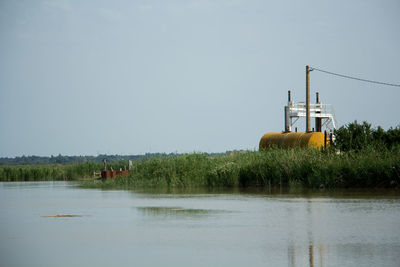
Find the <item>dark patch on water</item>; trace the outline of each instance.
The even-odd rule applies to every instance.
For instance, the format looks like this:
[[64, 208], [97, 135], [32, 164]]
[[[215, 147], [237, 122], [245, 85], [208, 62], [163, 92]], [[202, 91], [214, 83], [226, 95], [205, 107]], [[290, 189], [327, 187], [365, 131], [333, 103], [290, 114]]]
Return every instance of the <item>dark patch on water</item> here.
[[169, 207], [155, 206], [152, 206], [148, 207], [136, 207], [136, 209], [140, 212], [145, 215], [156, 216], [160, 216], [183, 217], [198, 217], [205, 216], [227, 212], [227, 211], [222, 210], [200, 209], [191, 209], [179, 207]]
[[81, 215], [65, 214], [58, 214], [56, 215], [42, 216], [40, 217], [47, 218], [68, 218], [79, 217], [83, 217], [87, 215]]

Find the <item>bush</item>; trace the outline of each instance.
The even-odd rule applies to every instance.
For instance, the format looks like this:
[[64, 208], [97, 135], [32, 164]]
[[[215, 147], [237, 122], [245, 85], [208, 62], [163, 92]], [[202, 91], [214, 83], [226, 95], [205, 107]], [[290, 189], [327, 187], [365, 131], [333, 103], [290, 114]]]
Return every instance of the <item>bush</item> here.
[[353, 122], [341, 127], [334, 131], [335, 139], [333, 147], [342, 151], [352, 151], [350, 150], [360, 151], [369, 148], [382, 151], [383, 150], [399, 150], [400, 144], [400, 125], [395, 128], [391, 128], [386, 131], [379, 126], [376, 128], [371, 128], [371, 124], [364, 121], [362, 124], [358, 124], [356, 120]]

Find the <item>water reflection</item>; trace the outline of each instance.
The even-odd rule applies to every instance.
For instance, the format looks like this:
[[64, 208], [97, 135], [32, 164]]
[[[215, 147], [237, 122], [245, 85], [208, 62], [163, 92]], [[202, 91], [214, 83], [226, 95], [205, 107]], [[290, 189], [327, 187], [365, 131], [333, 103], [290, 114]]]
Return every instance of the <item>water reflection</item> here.
[[[304, 199], [323, 198], [331, 198], [352, 201], [355, 199], [384, 199], [388, 200], [391, 199], [398, 201], [400, 197], [400, 189], [391, 189], [379, 188], [371, 190], [367, 188], [351, 189], [326, 189], [311, 189], [298, 187], [298, 188], [281, 187], [249, 188], [181, 188], [165, 187], [163, 188], [116, 188], [114, 189], [128, 190], [137, 197], [143, 196], [147, 198], [152, 197], [156, 198], [163, 197], [180, 198], [199, 197], [203, 196], [207, 197], [224, 194], [225, 195], [238, 195], [258, 197], [289, 198], [293, 200], [300, 198]], [[105, 189], [109, 191], [113, 189]]]
[[309, 247], [309, 259], [310, 267], [314, 267], [314, 258], [313, 249], [313, 245], [310, 244]]
[[180, 217], [184, 218], [191, 217], [202, 217], [214, 214], [218, 214], [226, 211], [217, 210], [203, 209], [193, 209], [178, 207], [173, 207], [151, 206], [149, 207], [136, 207], [136, 208], [141, 214], [149, 216], [173, 217]]
[[[324, 266], [324, 245], [320, 244], [314, 246], [315, 241], [313, 235], [313, 231], [318, 227], [314, 227], [313, 215], [313, 211], [314, 205], [318, 206], [319, 203], [311, 200], [313, 199], [309, 198], [304, 201], [305, 209], [305, 219], [304, 217], [305, 224], [305, 228], [297, 228], [297, 230], [303, 229], [307, 242], [296, 246], [295, 244], [296, 240], [293, 236], [294, 233], [292, 232], [295, 227], [291, 228], [290, 235], [292, 238], [289, 242], [287, 251], [288, 255], [288, 267], [303, 266], [307, 266], [311, 267]], [[288, 215], [292, 221], [295, 221], [296, 217], [295, 219], [292, 211]]]
[[325, 246], [320, 244], [315, 246], [310, 243], [308, 247], [300, 246], [295, 246], [292, 242], [288, 247], [288, 266], [291, 267], [302, 266], [317, 267], [321, 267], [325, 266], [324, 261]]
[[[72, 187], [73, 183], [0, 183], [0, 241], [0, 266], [159, 266], [275, 266], [279, 267], [306, 266], [398, 266], [398, 257], [400, 250], [400, 204], [398, 191], [374, 191], [368, 190], [316, 191], [254, 190], [232, 191], [226, 190], [184, 191], [164, 190], [157, 191], [83, 190]], [[40, 216], [57, 214], [66, 215], [91, 215], [80, 219], [47, 219]]]

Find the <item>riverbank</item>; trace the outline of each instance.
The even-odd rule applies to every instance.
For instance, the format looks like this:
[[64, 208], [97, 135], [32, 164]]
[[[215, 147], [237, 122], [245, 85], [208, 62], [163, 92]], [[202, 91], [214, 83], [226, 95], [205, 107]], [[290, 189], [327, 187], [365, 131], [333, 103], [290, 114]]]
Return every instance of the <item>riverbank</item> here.
[[[393, 188], [400, 187], [400, 152], [378, 151], [372, 149], [355, 152], [347, 152], [339, 154], [334, 151], [321, 152], [317, 150], [301, 149], [281, 150], [277, 148], [263, 152], [251, 151], [232, 153], [221, 156], [213, 156], [197, 153], [163, 157], [154, 157], [134, 162], [132, 173], [127, 176], [105, 181], [93, 179], [93, 172], [102, 170], [102, 164], [90, 162], [67, 165], [0, 166], [0, 181], [7, 181], [72, 180], [83, 180], [82, 186], [92, 188], [122, 187], [149, 188], [163, 187], [182, 188], [207, 187], [246, 187], [287, 186], [292, 187], [299, 186], [309, 188], [364, 188], [386, 187]], [[128, 163], [123, 161], [111, 164], [114, 169], [124, 168]]]
[[163, 158], [153, 158], [142, 161], [135, 162], [133, 171], [126, 177], [118, 177], [114, 180], [84, 182], [83, 187], [122, 187], [126, 188], [133, 187], [169, 187], [180, 188], [203, 187], [234, 187], [299, 186], [309, 188], [345, 188], [349, 187], [360, 188], [389, 187], [394, 188], [400, 186], [400, 153], [386, 152], [379, 152], [372, 150], [368, 150], [356, 152], [349, 152], [338, 154], [333, 151], [321, 152], [317, 150], [300, 149], [284, 150], [275, 149], [264, 152], [247, 151], [223, 156], [212, 157], [201, 154], [189, 154]]
[[[64, 164], [48, 164], [26, 165], [0, 165], [0, 181], [64, 181], [79, 181], [93, 179], [94, 172], [99, 172], [103, 167], [103, 163], [89, 162], [84, 163]], [[118, 169], [124, 166], [124, 162], [119, 162], [110, 164], [113, 168]]]

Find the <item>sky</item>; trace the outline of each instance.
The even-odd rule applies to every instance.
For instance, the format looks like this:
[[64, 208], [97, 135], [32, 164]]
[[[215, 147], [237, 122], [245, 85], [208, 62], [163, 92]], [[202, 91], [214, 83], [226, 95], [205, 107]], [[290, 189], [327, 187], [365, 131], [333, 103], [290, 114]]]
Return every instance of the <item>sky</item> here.
[[[287, 90], [291, 90], [294, 101], [305, 101], [305, 65], [338, 73], [367, 79], [400, 84], [400, 0], [310, 1], [220, 0], [124, 0], [105, 1], [31, 0], [0, 0], [0, 157], [28, 156], [121, 154], [215, 152], [246, 149], [256, 150], [263, 133], [282, 131], [284, 127], [283, 107], [287, 104]], [[361, 82], [337, 77], [314, 71], [310, 77], [312, 102], [315, 92], [319, 90], [321, 102], [334, 105], [338, 127], [356, 121], [367, 121], [375, 127], [379, 125], [386, 129], [400, 125], [400, 88]], [[295, 126], [304, 131], [305, 120], [299, 120]]]

